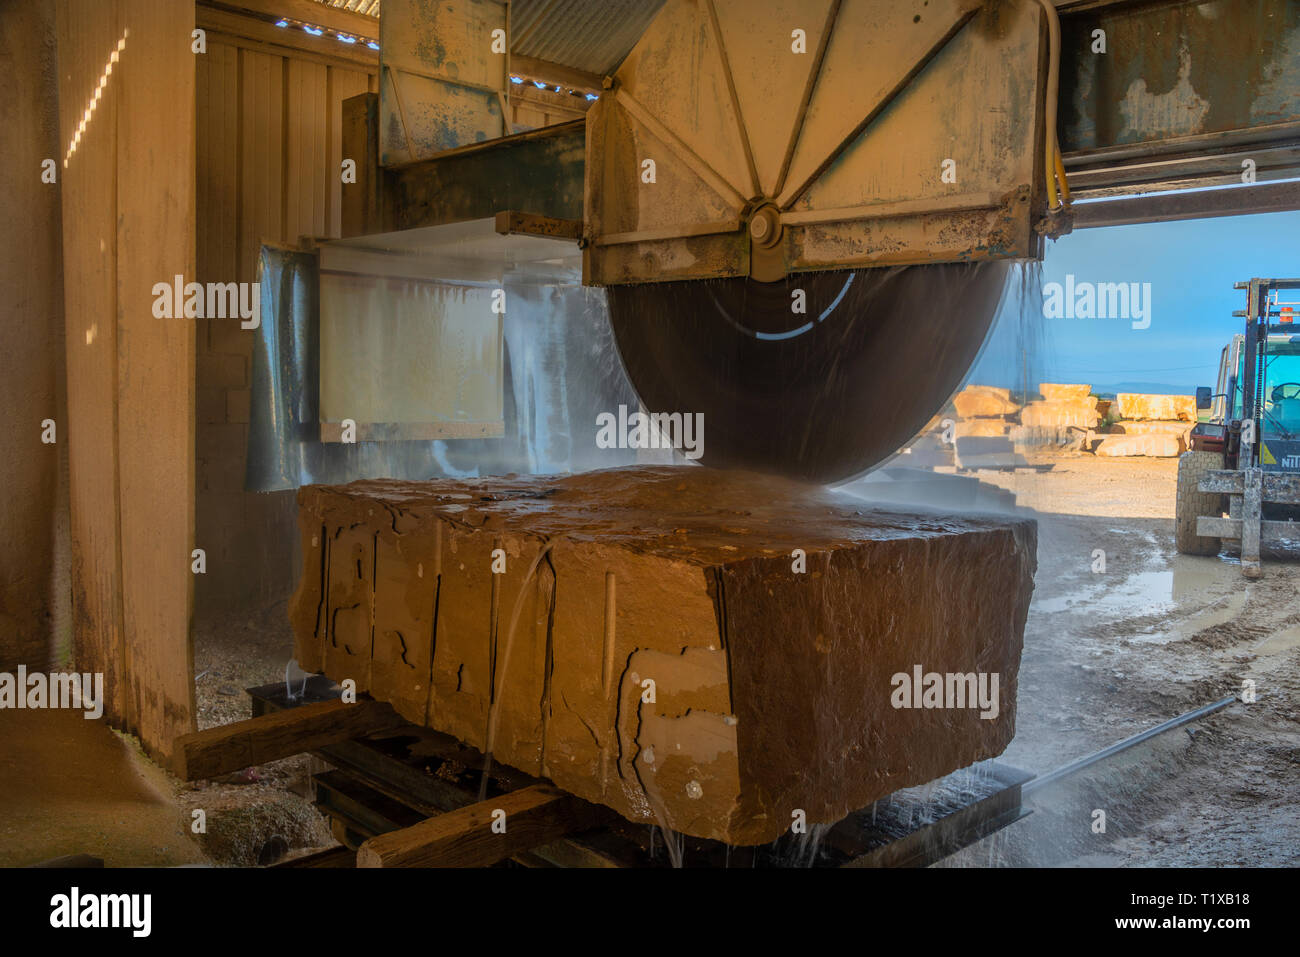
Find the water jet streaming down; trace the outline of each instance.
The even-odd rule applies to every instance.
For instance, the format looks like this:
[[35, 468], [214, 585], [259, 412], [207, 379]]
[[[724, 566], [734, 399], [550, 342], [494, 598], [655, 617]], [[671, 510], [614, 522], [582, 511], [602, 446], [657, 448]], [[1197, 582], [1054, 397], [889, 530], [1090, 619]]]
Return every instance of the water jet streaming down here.
[[479, 800], [486, 801], [488, 785], [492, 764], [492, 754], [501, 700], [500, 689], [504, 684], [510, 661], [516, 627], [526, 594], [540, 563], [549, 554], [553, 543], [548, 541], [540, 550], [531, 563], [522, 583], [514, 604], [507, 632], [505, 649], [499, 676], [495, 678], [490, 699], [488, 724], [485, 736], [485, 753], [483, 773], [480, 785]]
[[821, 845], [831, 825], [824, 823], [816, 823], [809, 825], [804, 833], [798, 835], [793, 849], [787, 859], [787, 866], [798, 868], [811, 868], [817, 860]]
[[[637, 780], [641, 784], [642, 792], [659, 829], [663, 834], [665, 847], [669, 855], [672, 866], [680, 869], [683, 865], [685, 835], [675, 831], [670, 827], [668, 814], [654, 781], [654, 754], [652, 746], [646, 746], [634, 760], [633, 767]], [[652, 850], [653, 857], [653, 838], [655, 831], [655, 825], [651, 824]]]
[[[285, 686], [286, 700], [290, 702], [297, 701], [305, 695], [308, 682], [311, 675], [299, 667], [295, 659], [290, 659], [286, 662], [285, 671]], [[291, 681], [291, 671], [294, 678], [301, 676], [301, 686], [298, 691], [294, 692]]]
[[984, 345], [961, 385], [987, 385], [1009, 388], [1022, 406], [1036, 393], [1046, 374], [1050, 358], [1047, 351], [1047, 332], [1043, 309], [1042, 264], [1038, 260], [1015, 264], [1009, 276], [1003, 298]]

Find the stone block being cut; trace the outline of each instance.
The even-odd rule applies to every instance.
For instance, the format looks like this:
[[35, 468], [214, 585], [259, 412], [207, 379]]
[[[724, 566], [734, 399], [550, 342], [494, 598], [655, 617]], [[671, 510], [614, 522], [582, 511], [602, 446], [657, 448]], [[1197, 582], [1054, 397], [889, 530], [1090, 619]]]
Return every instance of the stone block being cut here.
[[407, 720], [445, 731], [501, 761], [639, 821], [737, 845], [767, 843], [788, 830], [800, 811], [809, 823], [835, 821], [900, 788], [917, 785], [1001, 752], [1013, 737], [1016, 680], [1035, 563], [1036, 528], [1031, 520], [876, 510], [850, 496], [773, 477], [660, 465], [570, 475], [411, 482], [383, 480], [301, 488], [298, 505], [305, 569], [290, 610], [299, 663], [391, 703]]

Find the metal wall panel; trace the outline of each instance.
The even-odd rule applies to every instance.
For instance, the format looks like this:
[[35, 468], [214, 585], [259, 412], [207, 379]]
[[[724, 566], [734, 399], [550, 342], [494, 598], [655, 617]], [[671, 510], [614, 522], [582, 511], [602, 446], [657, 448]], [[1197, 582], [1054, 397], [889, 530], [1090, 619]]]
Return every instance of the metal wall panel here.
[[[342, 100], [368, 90], [374, 76], [345, 62], [331, 62], [286, 48], [279, 51], [256, 40], [225, 34], [209, 38], [207, 54], [197, 57], [197, 165], [198, 281], [203, 282], [256, 282], [259, 251], [263, 241], [297, 243], [300, 236], [338, 236], [341, 222]], [[197, 580], [196, 603], [202, 612], [242, 607], [283, 596], [292, 587], [295, 511], [292, 495], [251, 494], [245, 491], [254, 331], [241, 328], [238, 320], [199, 320], [196, 387], [197, 409], [196, 539], [209, 554], [208, 573]]]
[[150, 755], [166, 759], [174, 737], [194, 727], [194, 692], [190, 635], [193, 581], [188, 558], [194, 543], [194, 324], [182, 316], [161, 320], [155, 315], [154, 284], [177, 275], [192, 277], [195, 269], [195, 65], [188, 45], [172, 42], [193, 30], [194, 7], [154, 0], [129, 3], [58, 4], [61, 142], [68, 144], [61, 172], [68, 363], [68, 423], [76, 649], [79, 670], [105, 674], [105, 716], [116, 726], [138, 733]]
[[508, 31], [508, 5], [502, 0], [390, 0], [381, 19], [380, 116], [380, 164], [389, 165], [413, 162], [459, 146], [501, 136], [508, 132], [505, 112], [508, 83], [506, 41], [499, 38], [494, 50], [494, 31]]
[[611, 74], [640, 38], [663, 4], [663, 0], [513, 0], [511, 7], [511, 51], [516, 54], [533, 57], [600, 75]]
[[285, 209], [284, 234], [289, 237], [306, 236], [316, 237], [327, 235], [328, 203], [331, 183], [339, 182], [339, 174], [329, 168], [329, 96], [328, 67], [318, 63], [290, 59], [286, 61], [285, 87], [285, 165], [296, 174], [285, 185]]
[[[1062, 15], [1061, 149], [1069, 152], [1300, 123], [1300, 5], [1292, 0], [1218, 0], [1212, 3], [1133, 3]], [[1105, 53], [1093, 52], [1096, 31], [1104, 32]]]
[[116, 0], [84, 10], [69, 0], [62, 0], [57, 6], [59, 77], [60, 177], [66, 337], [68, 427], [64, 429], [69, 450], [74, 644], [77, 668], [104, 674], [105, 717], [120, 725], [133, 723], [124, 653], [122, 578], [120, 564], [119, 481], [115, 435], [117, 338], [114, 259], [100, 243], [114, 242], [116, 213], [114, 172], [120, 84], [110, 77], [73, 150], [71, 143], [88, 109], [87, 105], [123, 32]]

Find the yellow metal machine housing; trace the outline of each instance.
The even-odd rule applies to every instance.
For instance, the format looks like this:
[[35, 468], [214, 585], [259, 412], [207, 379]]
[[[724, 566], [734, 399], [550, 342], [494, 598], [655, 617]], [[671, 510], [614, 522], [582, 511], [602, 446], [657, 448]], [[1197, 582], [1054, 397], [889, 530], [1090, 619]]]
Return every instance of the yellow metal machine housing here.
[[584, 281], [598, 285], [744, 276], [770, 282], [793, 272], [872, 266], [1042, 257], [1042, 238], [1033, 227], [1046, 210], [1044, 103], [1048, 72], [1048, 21], [1038, 0], [669, 0], [587, 115]]

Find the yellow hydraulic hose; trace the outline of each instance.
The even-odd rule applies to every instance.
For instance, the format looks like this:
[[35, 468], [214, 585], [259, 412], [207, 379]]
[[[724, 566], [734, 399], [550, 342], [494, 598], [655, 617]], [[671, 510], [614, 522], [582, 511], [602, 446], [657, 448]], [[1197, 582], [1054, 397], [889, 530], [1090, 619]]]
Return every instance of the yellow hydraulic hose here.
[[1060, 188], [1062, 203], [1068, 206], [1070, 202], [1070, 193], [1063, 161], [1063, 156], [1058, 147], [1054, 151], [1054, 164]]
[[[1049, 41], [1049, 55], [1048, 82], [1046, 94], [1046, 118], [1045, 168], [1050, 210], [1061, 208], [1062, 202], [1069, 203], [1069, 192], [1057, 132], [1060, 62], [1060, 24], [1058, 14], [1051, 0], [1039, 0], [1047, 18]], [[1060, 185], [1060, 198], [1057, 189], [1058, 178]]]

